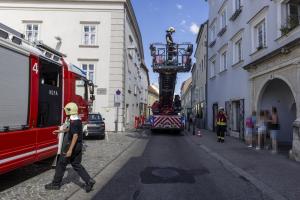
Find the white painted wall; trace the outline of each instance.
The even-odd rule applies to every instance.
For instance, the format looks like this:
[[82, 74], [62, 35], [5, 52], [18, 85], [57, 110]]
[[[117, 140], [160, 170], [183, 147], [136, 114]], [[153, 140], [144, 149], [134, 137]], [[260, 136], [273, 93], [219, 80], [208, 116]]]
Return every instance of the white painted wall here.
[[[24, 21], [38, 21], [40, 24], [40, 39], [46, 44], [54, 48], [56, 45], [55, 37], [58, 36], [62, 38], [61, 52], [66, 53], [68, 61], [78, 66], [82, 63], [87, 62], [91, 62], [96, 65], [95, 76], [96, 76], [95, 85], [96, 98], [94, 105], [94, 112], [100, 112], [106, 120], [106, 128], [109, 132], [115, 130], [116, 110], [114, 103], [114, 95], [117, 89], [121, 90], [123, 97], [123, 102], [119, 108], [118, 125], [118, 130], [121, 131], [125, 130], [125, 106], [127, 102], [130, 105], [135, 105], [139, 103], [139, 96], [124, 99], [126, 91], [125, 88], [126, 83], [125, 78], [125, 57], [124, 53], [125, 39], [129, 37], [125, 33], [125, 24], [126, 22], [126, 32], [131, 33], [135, 43], [140, 44], [141, 39], [139, 34], [133, 34], [133, 32], [139, 32], [137, 25], [131, 25], [131, 21], [135, 21], [134, 16], [129, 14], [125, 23], [125, 9], [124, 1], [96, 1], [87, 3], [85, 0], [73, 2], [63, 1], [50, 1], [44, 2], [28, 1], [24, 2], [16, 1], [4, 1], [0, 2], [0, 14], [1, 22], [13, 28], [22, 33], [26, 30]], [[82, 22], [97, 22], [97, 46], [92, 48], [90, 47], [80, 47], [82, 39]], [[105, 88], [108, 92], [100, 95], [96, 92], [100, 88]], [[143, 60], [144, 56], [140, 46], [137, 50]], [[130, 113], [136, 113], [138, 109], [134, 107]], [[145, 83], [142, 81], [136, 81], [137, 86]], [[142, 88], [148, 88], [143, 85]], [[137, 70], [132, 73], [136, 74]]]

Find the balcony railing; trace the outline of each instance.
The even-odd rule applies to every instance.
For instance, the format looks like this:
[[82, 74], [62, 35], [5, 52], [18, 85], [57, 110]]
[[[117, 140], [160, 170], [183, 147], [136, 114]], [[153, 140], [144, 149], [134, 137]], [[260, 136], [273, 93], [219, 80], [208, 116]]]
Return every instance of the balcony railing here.
[[287, 34], [291, 31], [298, 26], [299, 26], [300, 22], [300, 16], [296, 15], [292, 15], [288, 17], [286, 23], [281, 26], [280, 30], [282, 34], [282, 35], [286, 35]]
[[191, 68], [192, 64], [191, 60], [191, 56], [193, 51], [193, 45], [189, 43], [178, 44], [174, 44], [171, 46], [164, 44], [159, 43], [155, 43], [150, 46], [151, 55], [153, 59], [152, 64], [153, 70], [157, 72], [161, 70], [167, 69], [171, 70], [173, 69], [177, 71], [189, 71]]

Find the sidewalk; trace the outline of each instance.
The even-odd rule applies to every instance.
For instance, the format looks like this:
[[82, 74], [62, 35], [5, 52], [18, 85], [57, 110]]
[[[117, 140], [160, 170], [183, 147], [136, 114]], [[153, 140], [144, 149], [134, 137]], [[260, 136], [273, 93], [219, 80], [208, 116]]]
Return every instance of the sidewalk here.
[[[263, 189], [267, 189], [269, 193], [277, 193], [272, 196], [275, 199], [283, 199], [300, 200], [300, 163], [288, 159], [288, 155], [276, 154], [272, 154], [270, 150], [255, 150], [255, 148], [249, 148], [241, 141], [235, 138], [228, 136], [225, 139], [225, 143], [218, 143], [215, 133], [205, 130], [201, 130], [202, 137], [197, 136], [193, 136], [191, 132], [190, 133], [186, 132], [190, 137], [189, 137], [195, 144], [199, 146], [208, 153], [217, 159], [223, 164], [235, 169], [232, 170], [240, 175], [240, 177], [245, 179], [258, 187], [262, 187], [262, 192], [267, 192]], [[246, 177], [242, 176], [246, 173]]]

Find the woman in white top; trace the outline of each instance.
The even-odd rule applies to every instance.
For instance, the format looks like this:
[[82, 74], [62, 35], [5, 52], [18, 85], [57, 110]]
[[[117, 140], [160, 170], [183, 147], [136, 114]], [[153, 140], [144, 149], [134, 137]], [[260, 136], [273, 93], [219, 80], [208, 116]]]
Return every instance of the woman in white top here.
[[258, 122], [258, 143], [256, 149], [259, 150], [263, 147], [262, 146], [264, 143], [265, 142], [264, 139], [266, 135], [266, 124], [267, 120], [266, 122], [265, 112], [262, 110], [261, 109], [260, 114]]

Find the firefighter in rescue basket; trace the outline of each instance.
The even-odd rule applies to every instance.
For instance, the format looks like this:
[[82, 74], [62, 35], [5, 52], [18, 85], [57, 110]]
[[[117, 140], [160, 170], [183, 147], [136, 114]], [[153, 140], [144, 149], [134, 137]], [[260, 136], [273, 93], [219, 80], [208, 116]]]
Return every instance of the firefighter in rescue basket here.
[[176, 50], [175, 45], [176, 45], [173, 40], [172, 34], [175, 33], [175, 28], [173, 27], [169, 27], [166, 34], [166, 39], [168, 55], [167, 60], [168, 60], [167, 63], [169, 64], [173, 64], [175, 60], [176, 54]]

